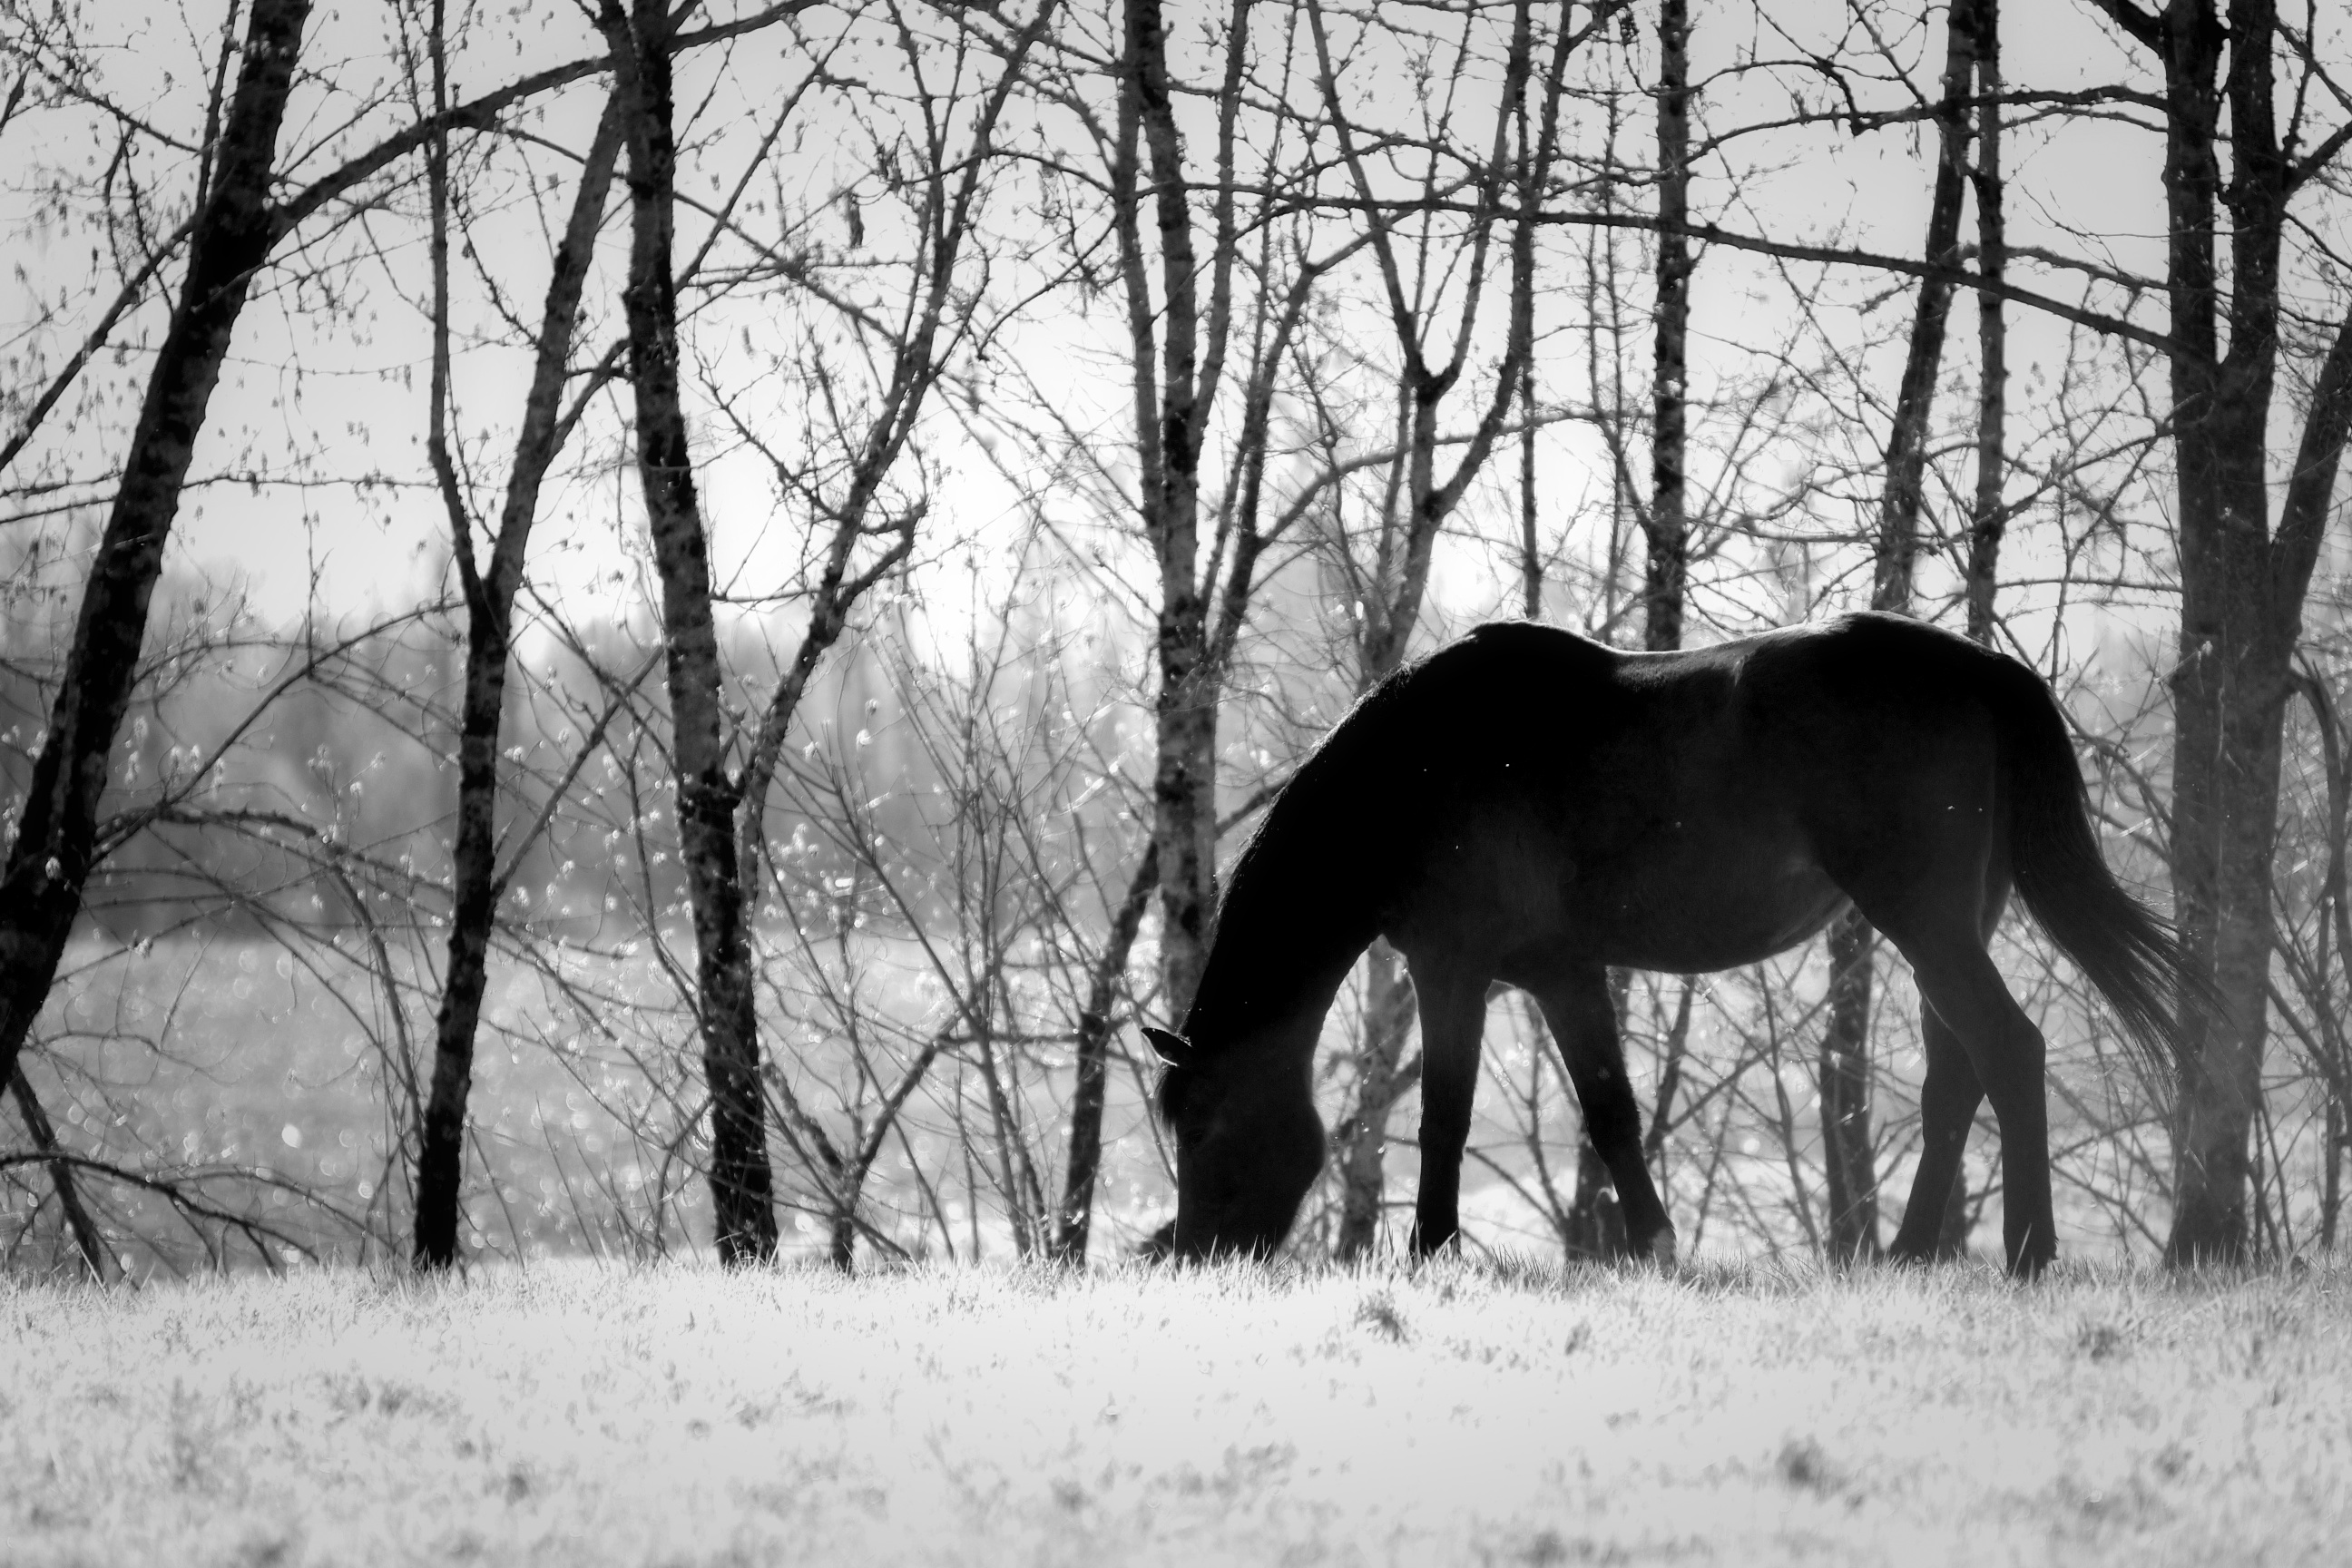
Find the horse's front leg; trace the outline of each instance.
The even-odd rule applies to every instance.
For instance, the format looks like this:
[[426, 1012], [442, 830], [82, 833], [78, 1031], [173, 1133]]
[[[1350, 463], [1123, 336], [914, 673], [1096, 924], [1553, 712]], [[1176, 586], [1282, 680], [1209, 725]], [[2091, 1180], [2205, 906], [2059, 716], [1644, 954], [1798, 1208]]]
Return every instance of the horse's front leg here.
[[1471, 1122], [1486, 1009], [1486, 976], [1450, 971], [1439, 965], [1415, 962], [1412, 967], [1420, 1016], [1423, 1056], [1420, 1184], [1410, 1249], [1415, 1258], [1431, 1256], [1457, 1237], [1461, 1164]]

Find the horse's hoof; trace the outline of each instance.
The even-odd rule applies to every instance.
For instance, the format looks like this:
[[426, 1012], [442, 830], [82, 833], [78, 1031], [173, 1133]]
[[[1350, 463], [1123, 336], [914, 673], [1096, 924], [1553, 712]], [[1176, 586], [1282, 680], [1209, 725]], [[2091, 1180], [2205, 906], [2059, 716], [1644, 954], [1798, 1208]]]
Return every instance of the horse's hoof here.
[[1670, 1228], [1657, 1233], [1649, 1242], [1647, 1255], [1651, 1263], [1662, 1272], [1671, 1273], [1677, 1265], [1677, 1244], [1675, 1233]]

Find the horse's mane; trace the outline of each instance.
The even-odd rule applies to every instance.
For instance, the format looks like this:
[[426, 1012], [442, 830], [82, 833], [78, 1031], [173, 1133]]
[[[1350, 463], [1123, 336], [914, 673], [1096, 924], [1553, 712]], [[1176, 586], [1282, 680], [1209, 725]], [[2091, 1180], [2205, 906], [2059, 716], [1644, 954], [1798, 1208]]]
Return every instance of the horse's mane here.
[[1373, 831], [1370, 809], [1384, 775], [1396, 765], [1398, 715], [1423, 660], [1401, 668], [1365, 693], [1305, 757], [1274, 796], [1223, 879], [1210, 960], [1189, 1026], [1196, 1023], [1200, 1001], [1263, 994], [1265, 975], [1259, 961], [1278, 961], [1285, 974], [1297, 970], [1303, 947], [1347, 947], [1349, 961], [1373, 935], [1367, 835]]
[[1228, 871], [1217, 907], [1220, 930], [1229, 912], [1266, 898], [1268, 879], [1294, 873], [1299, 858], [1347, 843], [1366, 824], [1360, 820], [1368, 776], [1395, 764], [1397, 720], [1412, 678], [1428, 664], [1426, 658], [1400, 667], [1356, 700], [1340, 721], [1314, 745], [1273, 798]]

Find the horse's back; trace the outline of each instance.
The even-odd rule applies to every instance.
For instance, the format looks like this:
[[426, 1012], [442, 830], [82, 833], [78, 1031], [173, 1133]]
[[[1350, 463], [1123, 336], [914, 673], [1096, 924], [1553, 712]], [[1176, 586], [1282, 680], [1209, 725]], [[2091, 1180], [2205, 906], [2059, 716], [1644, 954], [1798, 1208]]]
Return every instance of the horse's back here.
[[1542, 759], [1570, 772], [1600, 770], [1635, 784], [1656, 784], [1650, 769], [1796, 770], [1885, 771], [1870, 763], [1937, 750], [1953, 738], [1975, 739], [2019, 700], [2036, 700], [2032, 673], [1969, 640], [1901, 616], [1866, 612], [1696, 648], [1642, 654], [1618, 650], [1563, 629], [1526, 622], [1487, 623], [1400, 673], [1343, 728], [1361, 728], [1384, 755], [1411, 759], [1418, 771], [1462, 775]]
[[[1386, 933], [1408, 953], [1446, 948], [1496, 954], [1501, 974], [1522, 982], [1550, 955], [1575, 953], [1650, 968], [1719, 968], [1775, 949], [1836, 898], [1810, 869], [1801, 830], [1783, 802], [1759, 797], [1742, 782], [1745, 725], [1738, 717], [1746, 644], [1665, 654], [1629, 654], [1551, 627], [1503, 622], [1482, 627], [1423, 661], [1397, 689], [1381, 753], [1396, 762], [1385, 842], [1398, 879]], [[1705, 906], [1717, 918], [1694, 931], [1688, 912]]]
[[1998, 708], [2031, 673], [1961, 638], [1898, 617], [1866, 614], [1690, 650], [1629, 654], [1557, 629], [1518, 622], [1487, 625], [1422, 662], [1398, 688], [1380, 754], [1394, 763], [1388, 839], [1402, 879], [1391, 940], [1506, 944], [1523, 932], [1533, 946], [1586, 950], [1609, 962], [1664, 970], [1724, 968], [1781, 950], [1817, 929], [1860, 878], [1919, 880], [1957, 858], [1982, 865], [1998, 826]]
[[1953, 634], [1896, 616], [1872, 612], [1756, 639], [1743, 660], [1743, 714], [1758, 767], [1790, 778], [1825, 810], [1849, 810], [1887, 792], [1926, 790], [1939, 796], [1994, 765], [2000, 736], [2020, 702], [2043, 701], [2036, 678], [2014, 661]]

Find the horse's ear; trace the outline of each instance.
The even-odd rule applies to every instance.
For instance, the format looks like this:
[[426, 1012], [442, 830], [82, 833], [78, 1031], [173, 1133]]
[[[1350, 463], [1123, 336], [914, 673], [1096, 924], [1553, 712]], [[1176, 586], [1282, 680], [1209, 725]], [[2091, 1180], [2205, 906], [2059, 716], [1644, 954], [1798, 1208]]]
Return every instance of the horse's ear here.
[[1141, 1032], [1153, 1052], [1165, 1066], [1178, 1068], [1191, 1066], [1195, 1049], [1192, 1043], [1181, 1035], [1144, 1024]]

